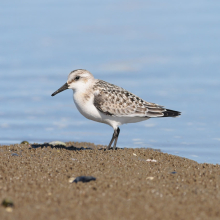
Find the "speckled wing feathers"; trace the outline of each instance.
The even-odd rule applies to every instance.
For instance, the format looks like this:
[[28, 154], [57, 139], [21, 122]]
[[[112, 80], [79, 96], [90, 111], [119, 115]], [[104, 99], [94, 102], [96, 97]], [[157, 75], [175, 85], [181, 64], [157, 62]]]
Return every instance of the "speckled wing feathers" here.
[[96, 84], [94, 86], [95, 95], [94, 100], [94, 104], [98, 110], [108, 115], [124, 117], [163, 117], [166, 110], [161, 106], [153, 103], [147, 102], [145, 101], [133, 94], [120, 87], [114, 85], [101, 80], [97, 80]]

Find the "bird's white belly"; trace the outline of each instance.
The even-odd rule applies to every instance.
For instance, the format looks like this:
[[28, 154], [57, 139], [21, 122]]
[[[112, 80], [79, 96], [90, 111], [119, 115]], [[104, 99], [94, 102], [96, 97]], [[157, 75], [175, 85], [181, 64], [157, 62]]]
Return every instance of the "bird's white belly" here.
[[105, 123], [102, 118], [101, 114], [100, 113], [97, 109], [93, 104], [93, 97], [90, 97], [90, 99], [86, 100], [81, 97], [78, 96], [80, 95], [74, 94], [74, 101], [77, 108], [82, 115], [87, 118], [91, 120], [93, 120], [99, 122]]

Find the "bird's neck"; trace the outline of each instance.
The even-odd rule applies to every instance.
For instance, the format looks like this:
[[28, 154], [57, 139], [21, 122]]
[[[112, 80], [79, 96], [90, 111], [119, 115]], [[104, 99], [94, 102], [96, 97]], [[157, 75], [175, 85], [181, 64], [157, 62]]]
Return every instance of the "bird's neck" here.
[[87, 87], [85, 88], [81, 88], [74, 91], [73, 92], [73, 96], [75, 103], [79, 105], [86, 102], [91, 101], [91, 98], [93, 101], [94, 97], [92, 87]]

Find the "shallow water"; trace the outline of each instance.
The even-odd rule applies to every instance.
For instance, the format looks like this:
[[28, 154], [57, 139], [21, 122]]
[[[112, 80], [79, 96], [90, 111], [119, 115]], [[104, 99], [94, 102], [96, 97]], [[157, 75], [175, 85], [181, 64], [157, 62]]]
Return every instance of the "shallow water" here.
[[0, 3], [0, 98], [1, 103], [0, 112], [0, 144], [16, 143], [26, 140], [33, 142], [48, 142], [53, 140], [68, 141], [82, 141], [93, 142], [97, 144], [108, 144], [113, 132], [111, 127], [85, 119], [77, 110], [72, 100], [72, 91], [65, 91], [54, 97], [49, 96], [58, 88], [65, 83], [69, 72], [74, 69], [81, 68], [90, 70], [96, 77], [120, 86], [148, 101], [163, 105], [170, 109], [182, 111], [182, 116], [178, 118], [171, 118], [151, 119], [140, 123], [123, 125], [121, 131], [118, 143], [118, 147], [151, 147], [169, 153], [189, 158], [199, 162], [220, 163], [219, 107], [220, 79], [220, 47], [219, 43], [220, 35], [220, 3], [216, 1], [193, 1], [181, 2], [171, 1], [167, 2], [159, 1], [95, 1], [91, 2], [69, 1], [48, 1], [28, 2], [24, 0], [19, 2], [13, 1]]

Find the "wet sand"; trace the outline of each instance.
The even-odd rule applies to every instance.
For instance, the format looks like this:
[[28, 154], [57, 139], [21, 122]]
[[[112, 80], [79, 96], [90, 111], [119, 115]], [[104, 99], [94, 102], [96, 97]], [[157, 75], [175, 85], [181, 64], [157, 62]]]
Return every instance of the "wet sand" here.
[[[0, 147], [0, 198], [2, 203], [5, 198], [12, 202], [6, 208], [7, 202], [0, 206], [0, 213], [1, 219], [57, 219], [61, 220], [76, 219], [84, 220], [105, 219], [118, 219], [122, 220], [131, 219], [160, 219], [165, 220], [194, 219], [220, 219], [220, 165], [200, 164], [191, 160], [163, 153], [150, 149], [122, 149], [105, 151], [103, 146], [96, 146], [90, 143], [81, 143], [69, 142], [66, 147], [53, 147], [46, 145], [30, 145], [20, 144]], [[97, 180], [85, 183], [81, 182], [71, 183], [77, 176], [93, 176]]]

